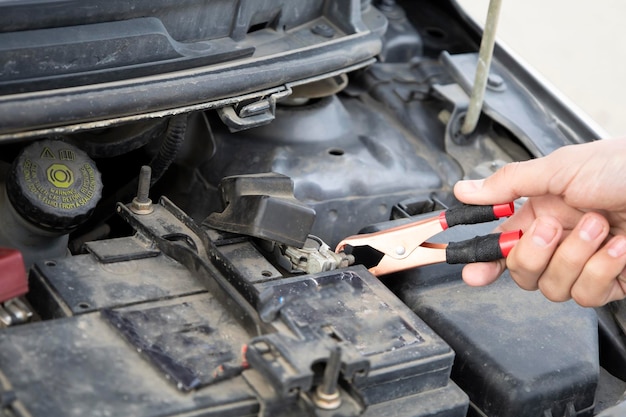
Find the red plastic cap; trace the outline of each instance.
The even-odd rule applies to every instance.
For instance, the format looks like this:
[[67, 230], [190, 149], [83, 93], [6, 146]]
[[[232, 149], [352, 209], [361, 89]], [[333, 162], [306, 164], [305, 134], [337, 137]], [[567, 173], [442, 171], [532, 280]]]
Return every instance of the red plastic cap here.
[[442, 211], [439, 215], [439, 221], [441, 226], [443, 230], [445, 230], [449, 227], [445, 216], [445, 211]]
[[508, 217], [514, 214], [514, 203], [512, 202], [508, 202], [510, 203], [494, 205], [493, 210], [494, 214], [497, 218]]
[[501, 250], [503, 257], [506, 258], [512, 249], [519, 240], [523, 234], [522, 230], [514, 230], [516, 231], [505, 232], [501, 233], [499, 240], [499, 246]]
[[28, 282], [23, 259], [21, 252], [14, 249], [0, 248], [0, 302], [4, 302], [11, 299], [25, 294], [28, 290]]

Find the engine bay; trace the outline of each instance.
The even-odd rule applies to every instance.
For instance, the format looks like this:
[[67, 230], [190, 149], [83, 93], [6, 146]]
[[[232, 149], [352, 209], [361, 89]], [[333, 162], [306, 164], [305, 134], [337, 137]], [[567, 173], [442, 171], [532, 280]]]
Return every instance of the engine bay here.
[[[346, 236], [388, 229], [460, 206], [451, 189], [458, 180], [484, 178], [505, 164], [545, 155], [561, 146], [598, 139], [597, 134], [501, 47], [496, 50], [479, 123], [472, 134], [460, 133], [476, 68], [479, 31], [454, 2], [410, 1], [213, 2], [198, 18], [198, 2], [190, 1], [176, 13], [162, 0], [152, 8], [140, 1], [132, 13], [114, 1], [103, 18], [63, 12], [51, 23], [55, 1], [45, 2], [30, 28], [19, 17], [19, 7], [5, 9], [15, 22], [0, 37], [8, 40], [0, 54], [17, 62], [0, 82], [0, 272], [2, 303], [0, 310], [0, 411], [6, 416], [432, 416], [555, 417], [594, 416], [617, 404], [626, 389], [626, 339], [622, 325], [626, 311], [620, 303], [595, 309], [548, 301], [539, 293], [520, 290], [506, 273], [496, 283], [478, 289], [463, 284], [460, 265], [437, 264], [376, 277], [357, 256], [332, 250]], [[491, 232], [495, 222], [446, 229], [436, 241], [458, 241]], [[21, 57], [44, 61], [58, 49], [70, 64], [27, 69]], [[84, 55], [85, 46], [106, 55], [96, 62]]]

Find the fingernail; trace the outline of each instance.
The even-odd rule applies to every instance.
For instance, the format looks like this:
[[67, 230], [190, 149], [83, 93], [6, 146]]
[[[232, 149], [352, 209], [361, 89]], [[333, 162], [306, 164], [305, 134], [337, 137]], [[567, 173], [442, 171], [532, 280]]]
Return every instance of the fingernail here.
[[607, 252], [611, 257], [618, 258], [626, 254], [626, 239], [622, 237], [616, 237], [609, 242]]
[[458, 190], [459, 190], [464, 193], [473, 193], [478, 191], [482, 189], [484, 183], [484, 179], [480, 179], [482, 180], [467, 180], [458, 182], [456, 186]]
[[532, 233], [532, 240], [537, 246], [542, 247], [546, 247], [552, 242], [556, 235], [559, 230], [552, 225], [541, 220], [537, 220], [535, 227]]
[[582, 240], [587, 241], [592, 241], [599, 237], [603, 230], [603, 224], [594, 217], [588, 217], [584, 219], [579, 232], [579, 236]]

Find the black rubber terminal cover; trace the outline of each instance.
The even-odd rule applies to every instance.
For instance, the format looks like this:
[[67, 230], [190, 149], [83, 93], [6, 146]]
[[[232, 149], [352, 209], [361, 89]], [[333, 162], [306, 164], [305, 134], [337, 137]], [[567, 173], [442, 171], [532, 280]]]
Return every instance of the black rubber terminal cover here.
[[102, 186], [101, 178], [94, 162], [82, 151], [69, 144], [59, 141], [43, 140], [25, 147], [14, 161], [10, 171], [7, 183], [7, 193], [13, 206], [19, 214], [37, 226], [50, 231], [65, 233], [70, 231], [88, 218], [101, 196]]
[[226, 177], [221, 180], [219, 187], [225, 208], [222, 213], [212, 213], [203, 223], [215, 229], [257, 237], [301, 248], [309, 235], [315, 218], [315, 211], [294, 197], [294, 185], [292, 179], [282, 174], [270, 172], [258, 174], [242, 175]]

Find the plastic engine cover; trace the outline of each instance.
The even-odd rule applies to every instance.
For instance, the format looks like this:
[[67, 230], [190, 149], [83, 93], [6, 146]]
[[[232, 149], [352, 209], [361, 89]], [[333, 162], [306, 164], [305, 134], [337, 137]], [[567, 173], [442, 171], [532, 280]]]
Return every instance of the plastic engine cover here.
[[[507, 417], [556, 416], [593, 416], [594, 397], [599, 374], [597, 332], [597, 319], [594, 310], [582, 308], [571, 301], [566, 303], [552, 303], [537, 292], [528, 292], [519, 288], [507, 273], [494, 283], [485, 287], [469, 287], [460, 280], [460, 266], [434, 265], [405, 273], [392, 279], [396, 294], [450, 344], [457, 354], [451, 377], [470, 396], [471, 404], [479, 410], [479, 415]], [[455, 241], [490, 232], [494, 225], [489, 224], [448, 230], [440, 238]]]

